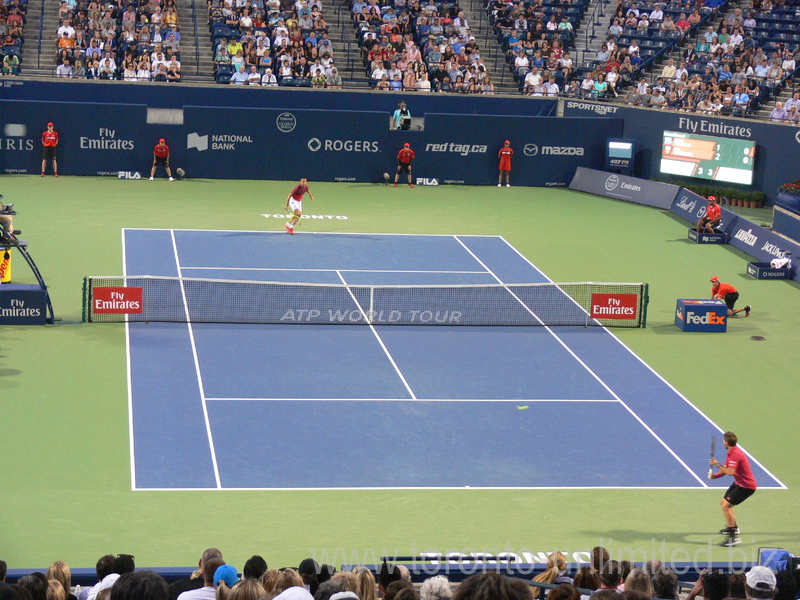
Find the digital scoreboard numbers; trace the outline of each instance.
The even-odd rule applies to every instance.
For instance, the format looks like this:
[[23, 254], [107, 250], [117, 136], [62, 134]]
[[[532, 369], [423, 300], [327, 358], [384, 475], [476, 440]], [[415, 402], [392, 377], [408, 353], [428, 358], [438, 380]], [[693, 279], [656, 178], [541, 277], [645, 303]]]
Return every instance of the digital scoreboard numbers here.
[[755, 141], [689, 134], [681, 132], [664, 131], [660, 169], [661, 173], [678, 175], [746, 185], [752, 185], [755, 151]]

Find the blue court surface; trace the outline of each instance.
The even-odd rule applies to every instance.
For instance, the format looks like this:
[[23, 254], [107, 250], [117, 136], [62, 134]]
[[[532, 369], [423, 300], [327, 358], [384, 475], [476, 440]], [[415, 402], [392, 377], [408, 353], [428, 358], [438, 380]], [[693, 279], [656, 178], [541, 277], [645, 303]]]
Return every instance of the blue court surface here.
[[[539, 488], [721, 488], [730, 482], [707, 480], [710, 437], [716, 434], [721, 449], [721, 430], [606, 329], [597, 327], [354, 325], [277, 324], [273, 325], [128, 323], [128, 343], [132, 470], [133, 489]], [[307, 283], [387, 284], [540, 283], [549, 279], [501, 237], [299, 233], [124, 229], [125, 274]], [[762, 488], [786, 487], [751, 456], [754, 475]]]

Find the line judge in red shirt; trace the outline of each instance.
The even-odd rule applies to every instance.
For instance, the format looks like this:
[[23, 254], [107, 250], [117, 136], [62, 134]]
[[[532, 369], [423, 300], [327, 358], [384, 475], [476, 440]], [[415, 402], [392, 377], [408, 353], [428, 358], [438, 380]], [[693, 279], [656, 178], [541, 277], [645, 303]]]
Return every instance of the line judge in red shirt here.
[[56, 156], [56, 149], [59, 139], [58, 133], [54, 129], [54, 124], [50, 121], [47, 125], [47, 129], [42, 133], [43, 155], [41, 173], [41, 177], [45, 177], [46, 166], [48, 161], [52, 161], [54, 174], [55, 177], [59, 177]]
[[154, 149], [154, 157], [149, 180], [153, 181], [158, 164], [163, 164], [170, 181], [174, 181], [169, 164], [170, 152], [169, 148], [166, 144], [164, 138], [161, 138]]
[[415, 153], [411, 148], [409, 143], [405, 143], [403, 148], [398, 153], [397, 158], [398, 164], [394, 182], [394, 187], [397, 187], [397, 185], [401, 172], [406, 172], [408, 175], [408, 184], [412, 189], [414, 186], [412, 182], [412, 163], [415, 158]]
[[511, 159], [514, 153], [510, 146], [510, 141], [506, 140], [503, 147], [498, 151], [499, 165], [499, 174], [497, 187], [502, 187], [502, 182], [505, 177], [506, 187], [511, 187], [510, 184]]
[[723, 444], [727, 452], [724, 466], [715, 458], [710, 458], [710, 466], [719, 468], [718, 472], [710, 475], [709, 479], [717, 479], [727, 475], [734, 476], [734, 482], [725, 493], [723, 498], [720, 502], [727, 526], [719, 532], [729, 537], [722, 546], [733, 546], [741, 543], [739, 536], [740, 531], [736, 521], [734, 506], [738, 505], [755, 493], [757, 486], [750, 467], [748, 458], [738, 446], [738, 438], [733, 432], [726, 432], [723, 436]]
[[290, 211], [292, 215], [290, 220], [284, 226], [286, 230], [290, 235], [294, 235], [294, 227], [300, 219], [302, 214], [302, 200], [305, 193], [307, 193], [313, 202], [315, 199], [309, 189], [306, 178], [301, 178], [298, 185], [295, 186], [287, 198], [285, 210]]
[[709, 280], [712, 284], [712, 299], [722, 300], [727, 304], [727, 316], [734, 316], [743, 311], [745, 312], [745, 317], [749, 317], [751, 306], [747, 304], [744, 308], [734, 309], [735, 304], [739, 297], [739, 293], [735, 287], [729, 284], [720, 281], [718, 277], [714, 276]]
[[708, 233], [715, 233], [715, 229], [721, 224], [721, 208], [718, 204], [715, 196], [708, 196], [708, 204], [705, 215], [698, 220], [696, 229], [697, 233], [701, 233], [704, 229]]

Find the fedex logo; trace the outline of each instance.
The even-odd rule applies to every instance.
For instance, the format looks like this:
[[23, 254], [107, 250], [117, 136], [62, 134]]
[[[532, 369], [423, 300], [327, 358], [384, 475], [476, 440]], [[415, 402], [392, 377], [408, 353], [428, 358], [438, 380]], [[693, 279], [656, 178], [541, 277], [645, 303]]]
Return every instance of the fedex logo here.
[[702, 315], [698, 315], [690, 311], [686, 311], [686, 322], [691, 324], [714, 325], [723, 325], [726, 321], [726, 315], [721, 315], [714, 312], [710, 312]]

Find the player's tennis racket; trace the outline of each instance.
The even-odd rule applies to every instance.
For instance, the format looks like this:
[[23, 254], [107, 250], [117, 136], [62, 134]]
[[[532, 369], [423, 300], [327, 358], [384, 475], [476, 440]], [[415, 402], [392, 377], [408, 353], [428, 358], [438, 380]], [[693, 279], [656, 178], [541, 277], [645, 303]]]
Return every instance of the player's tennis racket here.
[[[710, 456], [711, 460], [715, 458], [715, 452], [716, 438], [713, 434], [711, 437]], [[711, 479], [713, 475], [713, 467], [709, 465], [708, 478]]]
[[[287, 215], [291, 223], [292, 216], [293, 217], [297, 216], [291, 209], [287, 209]], [[302, 221], [302, 217], [298, 217], [298, 219], [294, 226], [296, 227], [301, 225]]]

